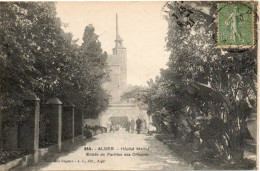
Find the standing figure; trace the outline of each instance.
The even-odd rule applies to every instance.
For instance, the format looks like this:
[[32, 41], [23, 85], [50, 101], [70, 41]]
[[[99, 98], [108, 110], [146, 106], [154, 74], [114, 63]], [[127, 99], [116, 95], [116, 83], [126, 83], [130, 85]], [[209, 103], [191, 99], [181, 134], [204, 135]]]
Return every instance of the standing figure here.
[[147, 123], [145, 119], [143, 119], [143, 132], [147, 132]]
[[140, 134], [142, 126], [142, 121], [138, 116], [138, 119], [136, 121], [136, 129], [138, 134]]
[[131, 134], [132, 133], [134, 133], [135, 123], [134, 119], [132, 119], [130, 123]]

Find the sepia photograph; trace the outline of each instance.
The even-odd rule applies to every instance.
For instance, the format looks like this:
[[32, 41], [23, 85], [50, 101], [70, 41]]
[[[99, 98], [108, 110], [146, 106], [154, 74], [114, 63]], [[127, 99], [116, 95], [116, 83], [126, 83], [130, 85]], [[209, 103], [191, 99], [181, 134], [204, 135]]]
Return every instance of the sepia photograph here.
[[23, 171], [54, 170], [258, 170], [259, 166], [258, 83], [259, 2], [255, 0], [241, 1], [4, 1], [0, 1], [0, 171], [14, 170]]

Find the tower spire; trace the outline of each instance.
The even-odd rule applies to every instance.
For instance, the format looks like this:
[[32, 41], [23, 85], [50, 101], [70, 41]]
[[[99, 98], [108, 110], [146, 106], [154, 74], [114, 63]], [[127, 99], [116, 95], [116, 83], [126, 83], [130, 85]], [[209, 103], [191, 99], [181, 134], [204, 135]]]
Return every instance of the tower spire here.
[[118, 40], [119, 33], [118, 30], [118, 16], [116, 12], [116, 40]]
[[119, 33], [118, 24], [118, 16], [116, 12], [116, 41], [120, 41], [120, 42], [124, 40], [120, 37]]

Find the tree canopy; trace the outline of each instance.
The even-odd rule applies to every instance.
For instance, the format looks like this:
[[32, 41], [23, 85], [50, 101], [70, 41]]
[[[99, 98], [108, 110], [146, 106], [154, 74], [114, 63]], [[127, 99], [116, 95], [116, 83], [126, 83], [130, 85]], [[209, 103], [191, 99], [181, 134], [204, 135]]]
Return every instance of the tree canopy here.
[[81, 108], [85, 109], [86, 117], [95, 117], [100, 112], [106, 108], [108, 104], [108, 96], [101, 86], [107, 77], [106, 70], [106, 53], [102, 51], [100, 43], [95, 33], [93, 26], [86, 26], [82, 46], [78, 46], [72, 38], [72, 34], [64, 32], [61, 27], [62, 23], [56, 15], [55, 3], [51, 2], [0, 2], [0, 29], [1, 33], [0, 50], [0, 88], [1, 99], [4, 99], [1, 107], [4, 121], [12, 121], [8, 123], [15, 123], [26, 118], [26, 111], [21, 110], [23, 106], [23, 101], [29, 96], [38, 96], [43, 102], [49, 98], [56, 96], [64, 103], [72, 103]]
[[[172, 133], [177, 137], [188, 139], [198, 130], [200, 133], [200, 139], [209, 145], [208, 149], [217, 150], [213, 153], [218, 155], [226, 159], [230, 158], [234, 159], [243, 157], [243, 147], [246, 131], [246, 121], [249, 116], [256, 114], [257, 52], [256, 48], [243, 50], [237, 49], [217, 49], [217, 17], [216, 19], [217, 2], [204, 3], [200, 2], [169, 2], [164, 7], [166, 20], [168, 21], [167, 49], [171, 52], [168, 63], [168, 68], [161, 70], [161, 74], [155, 81], [149, 80], [148, 102], [149, 108], [148, 113], [153, 116], [156, 126], [159, 131]], [[213, 129], [214, 125], [223, 125], [223, 128], [217, 127]], [[219, 137], [209, 137], [215, 132]], [[221, 145], [224, 149], [219, 148]]]

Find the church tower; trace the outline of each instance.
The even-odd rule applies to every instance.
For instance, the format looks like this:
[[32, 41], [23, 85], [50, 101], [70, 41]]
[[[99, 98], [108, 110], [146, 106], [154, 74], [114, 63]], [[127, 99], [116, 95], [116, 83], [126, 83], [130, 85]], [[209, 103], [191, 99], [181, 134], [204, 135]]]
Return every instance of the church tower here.
[[113, 104], [120, 103], [121, 101], [121, 96], [125, 91], [127, 87], [127, 66], [126, 49], [123, 45], [123, 39], [120, 37], [119, 32], [118, 21], [118, 17], [116, 14], [116, 33], [115, 46], [113, 49], [113, 53], [112, 55], [108, 55], [107, 63], [110, 69], [110, 74], [109, 72], [110, 77], [110, 81], [104, 84], [104, 87], [108, 92], [111, 95], [111, 99], [110, 103]]
[[[113, 49], [113, 54], [108, 55], [107, 62], [108, 67], [110, 71], [109, 72], [110, 79], [104, 85], [105, 90], [111, 95], [110, 103], [107, 110], [99, 115], [99, 125], [105, 127], [110, 130], [112, 119], [113, 118], [127, 117], [129, 121], [130, 120], [135, 120], [140, 117], [145, 118], [147, 117], [146, 110], [141, 109], [138, 104], [131, 103], [120, 100], [122, 95], [126, 90], [127, 86], [127, 62], [126, 49], [123, 45], [123, 39], [120, 37], [119, 32], [118, 21], [118, 17], [116, 14], [116, 33], [115, 46]], [[146, 122], [149, 126], [149, 121], [147, 118]]]
[[113, 55], [116, 56], [117, 59], [119, 63], [120, 67], [120, 82], [119, 80], [120, 88], [120, 94], [122, 95], [125, 90], [126, 90], [127, 86], [127, 63], [126, 52], [126, 48], [124, 48], [123, 44], [123, 40], [120, 36], [119, 34], [118, 23], [118, 17], [116, 13], [116, 33], [115, 48], [113, 48]]

